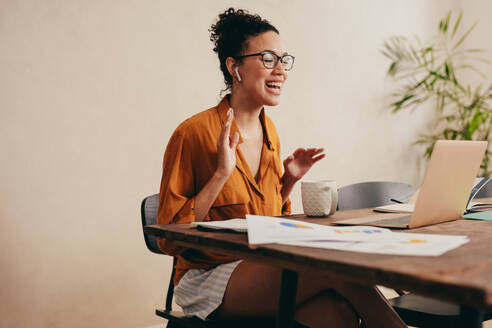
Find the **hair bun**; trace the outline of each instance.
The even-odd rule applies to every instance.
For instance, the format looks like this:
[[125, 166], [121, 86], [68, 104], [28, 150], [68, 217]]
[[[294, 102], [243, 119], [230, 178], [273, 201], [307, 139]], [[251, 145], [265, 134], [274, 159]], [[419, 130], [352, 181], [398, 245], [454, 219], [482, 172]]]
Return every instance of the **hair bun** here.
[[216, 24], [212, 25], [209, 31], [211, 32], [210, 39], [214, 44], [215, 46], [213, 50], [214, 52], [218, 52], [222, 45], [226, 44], [241, 28], [241, 26], [247, 26], [256, 18], [261, 22], [261, 18], [257, 15], [250, 15], [247, 10], [241, 9], [236, 10], [231, 7], [219, 15]]
[[226, 85], [226, 90], [232, 86], [232, 78], [229, 73], [225, 64], [225, 60], [229, 57], [235, 58], [241, 54], [248, 46], [247, 42], [248, 38], [258, 35], [263, 32], [272, 31], [279, 33], [277, 29], [266, 20], [262, 19], [258, 14], [252, 15], [247, 10], [241, 9], [235, 9], [231, 7], [219, 14], [217, 22], [211, 25], [209, 30], [210, 34], [210, 39], [214, 45], [213, 51], [217, 53], [219, 58]]

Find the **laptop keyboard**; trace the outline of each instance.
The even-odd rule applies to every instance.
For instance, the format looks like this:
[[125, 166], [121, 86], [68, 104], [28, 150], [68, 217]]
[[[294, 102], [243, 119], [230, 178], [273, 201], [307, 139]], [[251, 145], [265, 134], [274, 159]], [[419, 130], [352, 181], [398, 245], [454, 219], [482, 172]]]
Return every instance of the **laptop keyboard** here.
[[409, 215], [405, 216], [397, 217], [393, 218], [383, 219], [375, 221], [371, 221], [370, 224], [389, 224], [402, 225], [407, 225], [410, 223], [411, 215]]

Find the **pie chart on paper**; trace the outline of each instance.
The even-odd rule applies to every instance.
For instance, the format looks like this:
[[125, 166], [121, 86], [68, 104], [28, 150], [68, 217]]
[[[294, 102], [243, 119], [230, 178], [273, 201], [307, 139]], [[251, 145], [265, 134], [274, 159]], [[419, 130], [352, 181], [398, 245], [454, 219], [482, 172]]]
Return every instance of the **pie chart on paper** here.
[[312, 227], [296, 223], [282, 222], [280, 222], [280, 225], [286, 226], [292, 228], [309, 229], [313, 229]]

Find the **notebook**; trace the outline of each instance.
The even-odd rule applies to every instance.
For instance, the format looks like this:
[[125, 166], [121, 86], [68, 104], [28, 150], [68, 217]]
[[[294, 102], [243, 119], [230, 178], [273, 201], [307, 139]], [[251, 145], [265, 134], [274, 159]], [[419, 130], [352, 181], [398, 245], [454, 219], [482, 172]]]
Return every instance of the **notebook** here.
[[239, 232], [247, 232], [247, 223], [245, 219], [236, 218], [232, 219], [219, 221], [195, 222], [191, 222], [191, 225], [195, 226], [197, 229], [210, 230], [229, 230]]
[[[473, 202], [472, 200], [485, 185], [490, 181], [490, 177], [477, 177], [473, 187], [465, 210], [465, 214], [471, 212], [477, 212], [492, 209], [492, 203], [488, 202]], [[416, 197], [413, 201], [411, 200], [415, 197], [413, 195], [412, 198], [408, 203], [402, 203], [386, 205], [377, 207], [373, 209], [374, 212], [387, 213], [413, 213], [415, 204]]]
[[412, 228], [460, 219], [467, 205], [469, 196], [473, 186], [484, 154], [487, 147], [487, 141], [472, 141], [438, 140], [435, 144], [414, 208], [413, 213], [409, 214], [382, 214], [345, 220], [335, 221], [334, 224], [349, 225], [367, 225], [394, 228]]

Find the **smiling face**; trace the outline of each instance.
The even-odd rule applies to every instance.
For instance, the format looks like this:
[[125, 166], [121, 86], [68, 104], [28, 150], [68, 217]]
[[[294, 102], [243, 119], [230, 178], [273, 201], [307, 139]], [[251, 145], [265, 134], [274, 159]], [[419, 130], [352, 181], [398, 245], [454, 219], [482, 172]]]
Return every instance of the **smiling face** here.
[[[256, 105], [260, 107], [264, 105], [269, 106], [273, 106], [278, 105], [283, 85], [287, 78], [288, 74], [283, 65], [279, 61], [275, 68], [269, 69], [264, 66], [261, 55], [242, 58], [237, 65], [237, 69], [242, 81], [238, 81], [234, 70], [230, 73], [234, 77], [233, 88], [232, 92], [241, 94], [243, 99], [247, 99]], [[276, 33], [272, 31], [268, 31], [248, 39], [248, 48], [241, 54], [244, 55], [259, 53], [265, 51], [270, 51], [280, 56], [285, 54], [280, 36]]]

